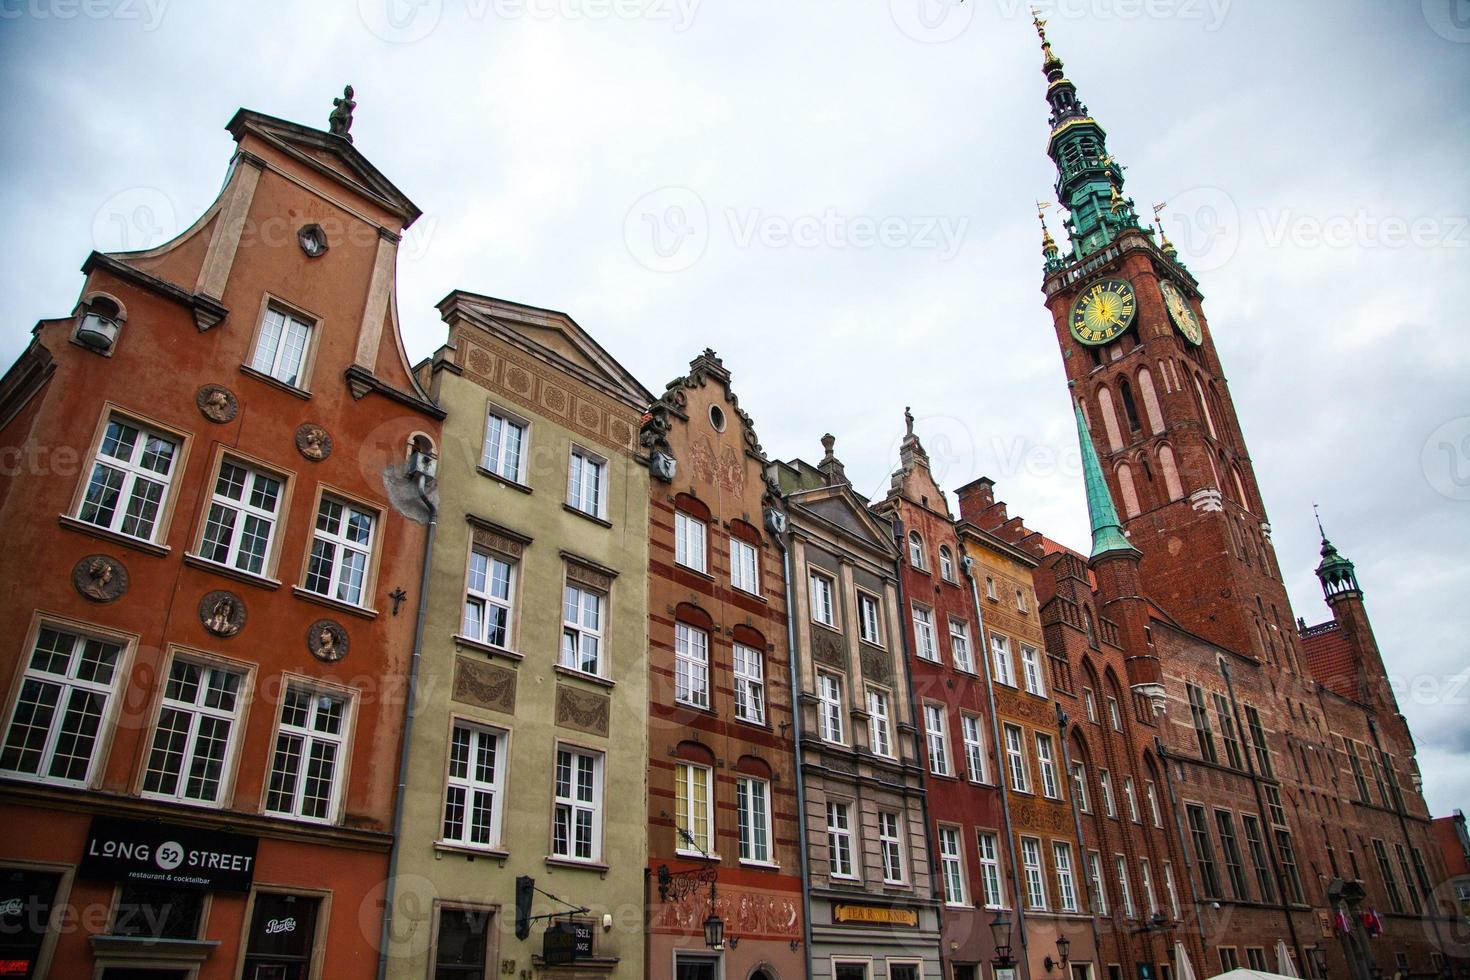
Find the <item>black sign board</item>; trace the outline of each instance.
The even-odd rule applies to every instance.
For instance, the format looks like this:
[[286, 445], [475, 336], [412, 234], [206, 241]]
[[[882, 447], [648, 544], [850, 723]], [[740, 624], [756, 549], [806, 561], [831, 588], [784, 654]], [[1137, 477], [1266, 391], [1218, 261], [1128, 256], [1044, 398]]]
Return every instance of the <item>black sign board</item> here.
[[591, 923], [575, 921], [561, 920], [549, 924], [544, 937], [543, 956], [545, 964], [549, 966], [570, 963], [578, 959], [589, 958], [593, 955], [593, 929]]
[[93, 819], [79, 867], [79, 874], [84, 877], [218, 891], [248, 892], [252, 884], [258, 838], [190, 827], [98, 816]]

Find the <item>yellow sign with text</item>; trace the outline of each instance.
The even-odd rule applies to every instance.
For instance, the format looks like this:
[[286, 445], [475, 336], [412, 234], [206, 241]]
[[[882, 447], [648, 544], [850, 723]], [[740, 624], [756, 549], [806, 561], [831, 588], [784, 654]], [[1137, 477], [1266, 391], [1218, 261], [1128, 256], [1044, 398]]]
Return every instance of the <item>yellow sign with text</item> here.
[[908, 909], [844, 904], [835, 904], [834, 909], [834, 920], [840, 923], [862, 923], [900, 925], [911, 927], [918, 927], [918, 916], [914, 910]]

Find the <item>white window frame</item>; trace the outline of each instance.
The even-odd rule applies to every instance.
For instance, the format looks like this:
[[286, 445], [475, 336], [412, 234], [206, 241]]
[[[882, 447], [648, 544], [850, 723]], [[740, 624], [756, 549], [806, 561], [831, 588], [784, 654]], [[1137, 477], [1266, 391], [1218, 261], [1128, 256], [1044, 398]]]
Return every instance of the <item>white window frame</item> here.
[[[494, 406], [487, 408], [480, 466], [500, 478], [522, 486], [526, 485], [526, 472], [529, 454], [530, 423], [526, 420], [512, 415]], [[510, 438], [511, 433], [515, 434], [514, 447]]]
[[1120, 890], [1122, 912], [1128, 918], [1136, 918], [1136, 909], [1133, 902], [1127, 869], [1126, 858], [1121, 854], [1115, 854], [1115, 868], [1118, 886]]
[[968, 627], [968, 623], [964, 620], [953, 617], [948, 618], [952, 659], [955, 669], [972, 674], [976, 673]]
[[857, 879], [850, 803], [828, 799], [826, 805], [829, 869], [829, 876], [833, 878], [853, 880]]
[[922, 536], [917, 530], [911, 530], [908, 537], [908, 548], [910, 564], [916, 569], [927, 570], [927, 565], [924, 542]]
[[819, 734], [822, 740], [839, 745], [845, 744], [844, 732], [845, 726], [843, 699], [843, 682], [839, 676], [823, 671], [818, 671], [816, 675], [817, 680], [818, 696]]
[[861, 641], [877, 646], [884, 646], [882, 632], [881, 603], [877, 597], [859, 590], [857, 594], [859, 633]]
[[739, 538], [731, 536], [730, 543], [731, 583], [733, 588], [752, 595], [760, 595], [759, 551], [755, 546]]
[[1030, 613], [1025, 590], [1019, 587], [1016, 591], [1016, 601], [1017, 611], [1023, 615]]
[[994, 665], [996, 682], [1012, 688], [1016, 687], [1016, 680], [1010, 652], [1010, 642], [1007, 636], [992, 631], [990, 635], [992, 659]]
[[[348, 745], [353, 723], [355, 697], [345, 691], [328, 689], [303, 681], [290, 680], [284, 685], [277, 715], [277, 727], [271, 750], [271, 761], [266, 775], [265, 814], [308, 822], [332, 824], [338, 819], [345, 782], [344, 774], [348, 761]], [[333, 765], [326, 814], [316, 815], [303, 812], [306, 801], [306, 788], [312, 752], [320, 747], [333, 749]], [[299, 748], [297, 756], [298, 765], [287, 808], [271, 806], [271, 797], [278, 792], [274, 787], [286, 740], [294, 740]], [[294, 693], [308, 698], [306, 724], [288, 723], [285, 718], [289, 698]], [[324, 700], [340, 704], [336, 732], [317, 728], [326, 709]]]
[[[382, 516], [380, 512], [354, 500], [324, 490], [317, 504], [309, 555], [302, 587], [309, 592], [362, 608], [368, 608], [373, 574], [373, 558]], [[356, 539], [351, 529], [356, 521], [367, 520], [367, 536], [365, 541]], [[335, 520], [337, 530], [322, 528], [323, 521], [333, 521], [328, 512], [329, 507], [339, 508]]]
[[1156, 786], [1153, 780], [1145, 780], [1145, 793], [1153, 826], [1160, 829], [1163, 825], [1160, 808], [1156, 790]]
[[708, 532], [707, 523], [683, 511], [675, 510], [675, 563], [702, 574], [707, 574]]
[[1106, 697], [1107, 707], [1110, 723], [1114, 731], [1122, 732], [1122, 726], [1120, 706], [1117, 698], [1110, 695]]
[[977, 832], [977, 843], [984, 907], [988, 909], [1001, 909], [1006, 907], [1004, 903], [1005, 897], [1001, 882], [1000, 860], [998, 842], [998, 836], [992, 832], [981, 830]]
[[1091, 688], [1083, 687], [1083, 698], [1086, 716], [1088, 721], [1095, 724], [1099, 723], [1095, 695]]
[[675, 639], [675, 700], [679, 703], [702, 709], [710, 708], [710, 639], [707, 631], [683, 622], [676, 622], [674, 627]]
[[[695, 857], [713, 856], [713, 808], [714, 776], [713, 769], [705, 765], [681, 760], [675, 763], [676, 854]], [[703, 774], [703, 798], [695, 793], [698, 786], [697, 774]], [[681, 827], [693, 840], [693, 847], [678, 830]], [[683, 807], [678, 803], [682, 793]]]
[[985, 580], [985, 589], [987, 598], [993, 601], [998, 600], [998, 597], [994, 580], [992, 576], [987, 576]]
[[608, 459], [573, 442], [569, 455], [568, 480], [566, 500], [567, 505], [578, 512], [603, 520], [607, 520], [610, 468]]
[[1175, 886], [1171, 862], [1165, 861], [1163, 865], [1165, 885], [1173, 917], [1177, 922], [1180, 918], [1180, 912], [1179, 903]]
[[889, 693], [870, 686], [867, 690], [867, 698], [869, 718], [869, 747], [874, 754], [888, 758], [894, 758]]
[[[605, 655], [606, 626], [608, 599], [606, 594], [570, 580], [563, 582], [562, 619], [562, 636], [558, 664], [565, 669], [590, 676], [605, 677], [608, 659]], [[595, 669], [589, 671], [582, 666], [589, 640], [594, 653]], [[587, 603], [588, 598], [596, 600], [590, 612]], [[575, 609], [575, 616], [568, 616], [569, 609]]]
[[813, 568], [809, 572], [809, 604], [813, 621], [829, 627], [836, 628], [836, 588], [834, 578]]
[[[286, 498], [287, 480], [284, 476], [227, 454], [222, 456], [213, 478], [213, 483], [198, 544], [197, 555], [206, 561], [263, 577], [270, 572], [282, 504]], [[244, 472], [238, 499], [221, 492], [220, 484], [227, 466]], [[253, 502], [262, 480], [276, 484], [270, 508]], [[208, 541], [212, 526], [228, 527], [227, 537], [211, 546]], [[242, 542], [248, 538], [262, 541], [259, 551], [242, 551]], [[223, 558], [214, 557], [222, 545], [224, 550]], [[258, 528], [263, 524], [265, 529], [263, 540]]]
[[1134, 823], [1142, 824], [1141, 814], [1138, 807], [1134, 783], [1131, 776], [1124, 774], [1122, 786], [1126, 805], [1130, 820]]
[[756, 648], [736, 641], [732, 646], [732, 661], [734, 684], [734, 713], [737, 720], [763, 726], [766, 722], [766, 707], [764, 673], [764, 654]]
[[1020, 839], [1026, 909], [1034, 911], [1047, 911], [1048, 901], [1044, 878], [1041, 842], [1039, 838], [1023, 836]]
[[1012, 789], [1017, 792], [1030, 793], [1029, 774], [1029, 766], [1026, 758], [1024, 734], [1021, 727], [1007, 723], [1002, 726], [1008, 773]]
[[940, 859], [940, 865], [944, 902], [947, 907], [958, 908], [969, 908], [965, 875], [963, 845], [960, 829], [952, 826], [939, 826], [937, 848]]
[[883, 870], [883, 879], [886, 884], [905, 884], [904, 840], [902, 818], [898, 812], [879, 810], [878, 817], [879, 839]]
[[1099, 781], [1102, 792], [1105, 816], [1117, 819], [1117, 812], [1110, 771], [1103, 767], [1099, 772]]
[[946, 545], [941, 545], [939, 549], [939, 566], [941, 577], [947, 582], [956, 582], [955, 567], [952, 550]]
[[1091, 886], [1096, 915], [1107, 915], [1110, 908], [1105, 877], [1102, 872], [1100, 851], [1088, 851], [1086, 859], [1088, 876]]
[[[117, 411], [107, 413], [101, 437], [89, 461], [90, 467], [81, 488], [76, 507], [76, 520], [136, 540], [156, 543], [167, 517], [173, 484], [181, 469], [184, 456], [185, 442], [183, 437], [148, 424]], [[90, 500], [91, 490], [104, 470], [117, 476], [112, 512], [105, 522], [97, 520], [102, 511]], [[133, 441], [125, 458], [106, 451], [113, 425], [134, 431]], [[161, 472], [145, 464], [144, 457], [150, 455], [150, 444], [154, 440], [167, 444], [171, 450], [165, 470]], [[137, 519], [132, 515], [134, 500], [142, 500], [144, 508], [150, 508], [146, 534], [137, 534], [138, 524], [132, 523], [133, 530], [124, 529]], [[157, 498], [135, 497], [141, 484], [159, 487]], [[91, 516], [87, 516], [88, 508], [93, 508]]]
[[941, 660], [934, 626], [934, 615], [932, 610], [914, 603], [912, 609], [915, 640], [915, 653], [921, 659], [939, 664]]
[[[461, 635], [477, 642], [503, 649], [510, 649], [513, 635], [515, 598], [518, 581], [518, 562], [510, 557], [484, 547], [472, 547], [466, 567], [464, 611], [461, 622]], [[502, 634], [503, 642], [496, 642], [492, 637], [492, 618], [501, 620], [493, 630]], [[504, 595], [499, 595], [501, 578], [497, 574], [499, 565], [504, 567]], [[483, 560], [483, 572], [477, 575], [477, 559]], [[473, 609], [478, 623], [470, 622]]]
[[[316, 325], [272, 303], [267, 305], [263, 319], [255, 340], [250, 362], [251, 369], [293, 388], [305, 390], [304, 376], [309, 365]], [[273, 316], [279, 319], [279, 323], [272, 323]]]
[[943, 705], [925, 701], [923, 709], [925, 733], [931, 773], [942, 776], [953, 776], [948, 752], [947, 721]]
[[1025, 644], [1020, 644], [1025, 689], [1029, 692], [1041, 696], [1046, 696], [1046, 686], [1041, 664], [1039, 651], [1035, 648]]
[[1151, 916], [1159, 911], [1157, 904], [1153, 883], [1151, 865], [1148, 858], [1144, 857], [1139, 860], [1140, 867], [1141, 885], [1144, 892], [1145, 906], [1145, 912]]
[[1052, 737], [1048, 733], [1035, 732], [1038, 759], [1040, 771], [1042, 795], [1049, 799], [1061, 799], [1061, 789], [1058, 777]]
[[[146, 798], [213, 807], [220, 806], [228, 788], [238, 744], [242, 710], [249, 697], [247, 669], [192, 656], [176, 655], [170, 659], [150, 742], [143, 766], [143, 779], [139, 795]], [[197, 776], [196, 768], [202, 761], [201, 748], [213, 741], [223, 741], [223, 746], [216, 761], [215, 792], [209, 796], [195, 795], [188, 791]], [[198, 671], [194, 696], [189, 701], [176, 695], [175, 673], [188, 667]], [[173, 779], [173, 792], [147, 788], [155, 771]], [[176, 767], [154, 770], [154, 758], [160, 754], [177, 756]], [[182, 753], [171, 753], [166, 746], [170, 734], [183, 734], [184, 746]], [[206, 722], [225, 727], [222, 740], [203, 732]], [[166, 730], [162, 726], [167, 711], [183, 722], [182, 729], [176, 726]], [[230, 708], [209, 703], [211, 695], [228, 694]], [[234, 678], [234, 690], [224, 691], [214, 683], [225, 678]]]
[[[452, 722], [446, 762], [446, 785], [440, 822], [440, 841], [454, 846], [490, 850], [499, 850], [503, 837], [505, 771], [508, 765], [508, 735], [504, 730], [456, 718]], [[475, 840], [473, 814], [488, 801], [488, 822], [485, 840]], [[462, 732], [464, 737], [465, 753], [462, 774], [456, 776], [455, 748]], [[489, 780], [481, 778], [479, 759], [487, 744], [492, 761]], [[449, 830], [451, 807], [458, 807], [459, 834], [451, 837]], [[453, 802], [458, 790], [458, 802]]]
[[[551, 855], [559, 860], [592, 863], [601, 862], [604, 812], [604, 754], [569, 744], [557, 744], [553, 776], [553, 810]], [[580, 843], [576, 837], [580, 821], [584, 816], [589, 833], [587, 854], [576, 853]], [[590, 800], [581, 798], [582, 774], [591, 770]], [[558, 841], [557, 833], [565, 819], [566, 836], [563, 842]], [[567, 765], [568, 779], [564, 781], [562, 775], [564, 761]]]
[[1086, 782], [1086, 769], [1084, 763], [1080, 761], [1074, 761], [1071, 772], [1073, 791], [1076, 797], [1079, 809], [1083, 812], [1091, 812], [1090, 808]]
[[982, 722], [979, 716], [970, 714], [961, 713], [961, 728], [968, 778], [972, 783], [983, 784], [987, 783], [987, 776]]
[[1070, 845], [1063, 841], [1052, 841], [1053, 861], [1058, 887], [1059, 911], [1075, 913], [1079, 911], [1079, 906], [1074, 872], [1071, 859], [1072, 854]]
[[739, 775], [736, 780], [737, 821], [739, 856], [740, 863], [774, 866], [773, 852], [772, 805], [771, 785], [769, 781], [746, 775]]
[[[70, 625], [42, 620], [31, 635], [24, 667], [13, 695], [3, 743], [7, 748], [16, 734], [24, 703], [39, 704], [35, 697], [26, 700], [27, 689], [54, 689], [56, 694], [39, 748], [34, 770], [8, 765], [3, 771], [6, 776], [29, 781], [80, 787], [90, 785], [103, 762], [113, 729], [113, 720], [121, 677], [128, 668], [130, 646], [120, 638], [96, 633]], [[101, 699], [95, 709], [97, 724], [86, 758], [85, 772], [78, 778], [52, 774], [65, 720], [79, 710], [89, 715], [87, 700]], [[69, 640], [64, 671], [58, 672], [37, 665], [42, 634], [49, 631]], [[112, 648], [110, 671], [106, 683], [97, 681], [95, 669], [87, 668], [84, 656], [94, 644], [100, 646], [99, 653]], [[28, 727], [39, 730], [41, 726], [31, 723]], [[46, 660], [53, 660], [57, 654], [53, 652]]]

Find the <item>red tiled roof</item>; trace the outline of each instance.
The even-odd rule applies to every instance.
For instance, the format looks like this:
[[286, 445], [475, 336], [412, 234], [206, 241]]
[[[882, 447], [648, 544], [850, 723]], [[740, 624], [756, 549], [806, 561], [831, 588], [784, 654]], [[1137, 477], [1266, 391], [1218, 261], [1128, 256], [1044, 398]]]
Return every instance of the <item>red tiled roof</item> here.
[[1359, 699], [1356, 658], [1350, 640], [1335, 621], [1305, 629], [1301, 634], [1301, 645], [1308, 667], [1315, 679], [1333, 692], [1343, 697]]

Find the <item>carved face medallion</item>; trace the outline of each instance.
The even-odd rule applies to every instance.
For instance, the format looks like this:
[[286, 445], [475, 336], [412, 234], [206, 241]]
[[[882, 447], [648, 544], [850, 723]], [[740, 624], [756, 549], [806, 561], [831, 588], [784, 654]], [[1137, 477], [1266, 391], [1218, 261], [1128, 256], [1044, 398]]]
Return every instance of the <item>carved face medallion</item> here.
[[201, 413], [207, 420], [219, 424], [230, 422], [236, 417], [238, 410], [238, 401], [233, 392], [221, 385], [215, 384], [206, 384], [198, 389], [196, 396], [196, 405]]
[[331, 454], [333, 447], [333, 440], [325, 428], [315, 423], [304, 423], [296, 429], [295, 440], [297, 449], [305, 458], [315, 461], [325, 460]]
[[307, 632], [307, 646], [312, 655], [319, 660], [326, 663], [337, 663], [346, 656], [349, 648], [349, 639], [345, 628], [332, 619], [322, 619], [312, 623]]
[[121, 597], [129, 588], [129, 577], [125, 567], [116, 559], [106, 555], [97, 554], [84, 557], [72, 569], [72, 583], [77, 592], [84, 597], [97, 603], [109, 603]]
[[240, 632], [246, 622], [246, 610], [243, 600], [233, 592], [222, 590], [208, 592], [201, 600], [198, 611], [200, 620], [205, 629], [212, 634], [224, 638], [232, 637]]

